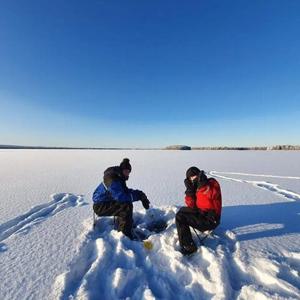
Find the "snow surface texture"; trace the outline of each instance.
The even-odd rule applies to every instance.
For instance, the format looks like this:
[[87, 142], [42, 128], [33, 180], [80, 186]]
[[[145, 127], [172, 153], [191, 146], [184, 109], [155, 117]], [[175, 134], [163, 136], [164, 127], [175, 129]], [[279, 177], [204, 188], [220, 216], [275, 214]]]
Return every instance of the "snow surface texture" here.
[[[88, 151], [6, 150], [0, 152], [1, 199], [0, 216], [0, 299], [300, 299], [300, 152], [176, 151]], [[129, 240], [114, 229], [113, 219], [108, 217], [98, 219], [94, 230], [91, 209], [91, 194], [101, 179], [103, 170], [108, 166], [118, 164], [125, 157], [129, 157], [134, 168], [127, 186], [144, 190], [151, 200], [152, 208], [147, 211], [143, 210], [140, 204], [135, 204], [134, 213], [135, 226], [144, 231], [153, 220], [165, 220], [168, 226], [162, 233], [153, 232], [149, 238], [154, 249], [146, 250], [142, 243]], [[196, 254], [190, 257], [183, 257], [179, 251], [175, 220], [175, 215], [179, 207], [183, 205], [183, 181], [186, 169], [192, 165], [196, 165], [205, 170], [220, 182], [223, 194], [223, 213], [221, 225], [201, 244], [194, 234], [194, 239], [199, 248]]]

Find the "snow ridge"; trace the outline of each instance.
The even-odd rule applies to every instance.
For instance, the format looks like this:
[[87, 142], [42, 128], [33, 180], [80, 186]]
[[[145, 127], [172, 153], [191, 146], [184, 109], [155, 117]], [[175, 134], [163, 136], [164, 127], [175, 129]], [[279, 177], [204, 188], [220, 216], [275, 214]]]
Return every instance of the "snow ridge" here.
[[[261, 188], [267, 190], [276, 194], [284, 197], [291, 201], [295, 201], [300, 200], [300, 194], [296, 193], [296, 192], [281, 188], [278, 184], [274, 184], [264, 181], [255, 181], [240, 179], [238, 179], [223, 175], [219, 175], [222, 174], [226, 174], [225, 172], [211, 171], [209, 173], [210, 175], [215, 177], [233, 181], [242, 183], [246, 183], [251, 184], [259, 188]], [[278, 176], [271, 176], [271, 177], [282, 178], [296, 179], [300, 179], [300, 177]], [[235, 174], [251, 176], [257, 176], [257, 174], [235, 173], [227, 173], [230, 174]], [[259, 175], [262, 177], [270, 177], [269, 175]]]
[[57, 194], [54, 194], [49, 197], [53, 200], [48, 203], [39, 205], [34, 207], [28, 212], [0, 225], [0, 252], [7, 251], [7, 246], [3, 242], [11, 236], [15, 234], [24, 234], [28, 233], [33, 226], [38, 224], [46, 220], [50, 217], [70, 207], [81, 206], [85, 204], [84, 200], [82, 195], [77, 195], [66, 193], [61, 193]]
[[212, 173], [218, 174], [239, 175], [244, 176], [262, 177], [274, 178], [285, 179], [294, 179], [299, 180], [300, 178], [300, 177], [294, 176], [287, 176], [275, 175], [257, 174], [248, 173], [234, 172], [214, 171], [209, 172], [212, 174], [214, 174]]

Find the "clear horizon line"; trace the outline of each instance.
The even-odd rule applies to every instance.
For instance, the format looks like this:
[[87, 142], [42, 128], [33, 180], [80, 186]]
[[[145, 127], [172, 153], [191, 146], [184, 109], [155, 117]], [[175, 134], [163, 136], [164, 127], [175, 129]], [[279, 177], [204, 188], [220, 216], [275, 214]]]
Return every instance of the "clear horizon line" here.
[[53, 149], [88, 150], [159, 150], [163, 149], [170, 150], [175, 150], [181, 147], [188, 147], [192, 149], [190, 150], [196, 149], [194, 150], [201, 149], [214, 149], [218, 148], [239, 149], [244, 150], [257, 148], [258, 149], [266, 149], [274, 147], [292, 147], [299, 148], [300, 145], [284, 144], [280, 144], [265, 146], [267, 145], [261, 146], [205, 146], [199, 146], [177, 145], [172, 145], [161, 147], [84, 147], [80, 146], [76, 147], [70, 146], [37, 146], [29, 145], [31, 146], [25, 145], [14, 145], [0, 144], [0, 149]]

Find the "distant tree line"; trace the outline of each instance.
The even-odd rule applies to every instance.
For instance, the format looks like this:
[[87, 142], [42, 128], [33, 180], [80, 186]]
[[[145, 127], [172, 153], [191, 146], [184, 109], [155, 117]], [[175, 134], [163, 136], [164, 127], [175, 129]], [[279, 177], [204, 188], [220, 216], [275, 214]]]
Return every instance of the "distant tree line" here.
[[219, 146], [211, 146], [193, 147], [185, 145], [173, 145], [165, 147], [166, 150], [300, 150], [300, 146], [294, 145], [285, 145], [265, 146], [244, 147], [239, 147]]
[[212, 147], [192, 147], [193, 150], [267, 150], [267, 147], [257, 147], [259, 146], [253, 147], [238, 147], [220, 146], [216, 146]]
[[140, 150], [137, 148], [106, 148], [84, 147], [56, 147], [38, 146], [26, 146], [8, 145], [0, 145], [0, 149], [40, 149], [59, 150], [121, 150], [135, 150], [133, 149]]
[[300, 145], [275, 145], [277, 146], [268, 147], [268, 150], [300, 150]]
[[183, 145], [170, 145], [172, 146], [168, 146], [164, 149], [167, 150], [189, 150], [193, 149], [189, 146]]
[[66, 150], [300, 150], [300, 145], [277, 145], [273, 146], [245, 147], [239, 147], [217, 146], [210, 147], [206, 146], [198, 147], [193, 147], [185, 145], [173, 145], [162, 148], [107, 148], [83, 147], [56, 147], [34, 146], [28, 146], [6, 145], [0, 145], [0, 149], [43, 149]]

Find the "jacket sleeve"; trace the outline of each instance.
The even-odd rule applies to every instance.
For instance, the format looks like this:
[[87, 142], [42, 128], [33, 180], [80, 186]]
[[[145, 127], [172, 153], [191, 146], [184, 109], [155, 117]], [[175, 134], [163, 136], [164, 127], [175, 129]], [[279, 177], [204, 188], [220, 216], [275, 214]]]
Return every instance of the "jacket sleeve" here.
[[137, 201], [138, 199], [138, 194], [135, 190], [127, 189], [126, 191], [120, 181], [113, 181], [109, 188], [109, 190], [113, 199], [117, 200], [115, 201], [126, 202], [130, 202]]
[[222, 198], [221, 189], [219, 184], [215, 179], [214, 184], [213, 193], [212, 197], [214, 200], [214, 207], [217, 214], [219, 216], [221, 215], [222, 205]]
[[140, 197], [141, 190], [140, 192], [140, 190], [128, 189], [131, 194], [133, 198], [133, 202], [141, 200]]
[[193, 208], [195, 207], [195, 200], [192, 196], [186, 195], [185, 198], [185, 202], [188, 207]]

